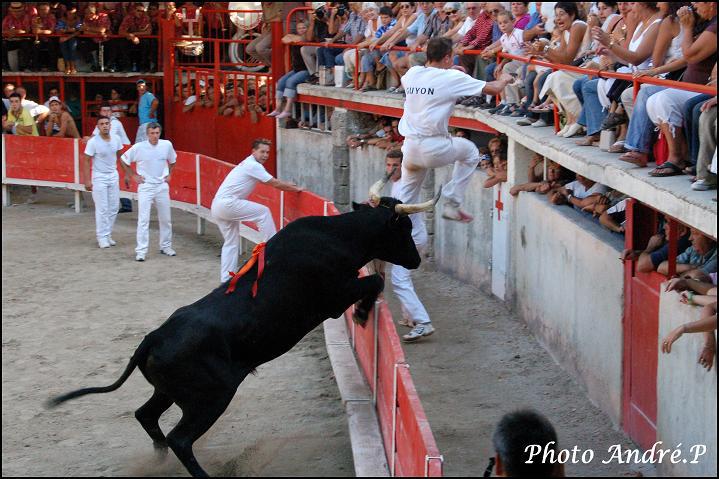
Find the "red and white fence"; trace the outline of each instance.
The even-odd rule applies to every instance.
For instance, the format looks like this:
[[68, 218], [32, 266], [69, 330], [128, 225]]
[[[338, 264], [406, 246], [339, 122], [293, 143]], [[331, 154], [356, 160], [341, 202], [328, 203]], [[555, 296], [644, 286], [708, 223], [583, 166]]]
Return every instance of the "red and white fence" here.
[[[442, 457], [439, 453], [410, 374], [388, 307], [385, 302], [378, 302], [374, 312], [373, 321], [368, 321], [366, 328], [356, 327], [351, 320], [351, 310], [346, 313], [348, 326], [358, 362], [373, 393], [385, 449], [392, 474], [396, 476], [442, 476]], [[3, 206], [10, 205], [8, 186], [14, 184], [63, 188], [75, 191], [76, 212], [81, 208], [81, 192], [85, 190], [83, 169], [80, 163], [85, 142], [76, 139], [2, 135], [2, 180]], [[222, 181], [235, 165], [200, 154], [178, 151], [170, 188], [172, 206], [195, 214], [198, 218], [198, 233], [203, 233], [205, 219], [210, 219], [210, 209], [213, 198]], [[250, 199], [270, 207], [278, 229], [303, 216], [326, 216], [339, 214], [333, 203], [311, 192], [287, 194], [274, 188], [259, 184]], [[261, 241], [254, 224], [243, 224], [241, 231], [243, 237], [254, 243]], [[121, 171], [121, 197], [136, 198], [136, 184], [125, 189]]]

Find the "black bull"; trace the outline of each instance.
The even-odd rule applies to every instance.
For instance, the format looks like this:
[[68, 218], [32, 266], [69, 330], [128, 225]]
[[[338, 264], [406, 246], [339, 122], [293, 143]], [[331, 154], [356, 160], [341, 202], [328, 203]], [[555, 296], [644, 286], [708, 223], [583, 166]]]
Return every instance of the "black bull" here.
[[[358, 301], [354, 320], [364, 325], [370, 309], [383, 288], [383, 279], [376, 274], [358, 279], [358, 270], [374, 258], [416, 270], [421, 260], [411, 236], [412, 225], [408, 216], [395, 213], [396, 199], [382, 198], [380, 207], [356, 206], [356, 211], [333, 217], [307, 217], [296, 220], [276, 234], [266, 245], [265, 270], [258, 283], [257, 297], [252, 298], [250, 290], [257, 275], [257, 264], [239, 279], [234, 293], [226, 294], [227, 282], [193, 304], [180, 308], [158, 328], [146, 336], [134, 353], [121, 377], [111, 386], [80, 389], [52, 399], [48, 403], [52, 408], [67, 400], [89, 394], [110, 392], [119, 388], [137, 367], [154, 387], [153, 396], [134, 413], [158, 450], [166, 451], [168, 445], [193, 476], [206, 475], [193, 454], [192, 444], [209, 429], [226, 409], [241, 382], [258, 366], [286, 353], [307, 334], [329, 317], [337, 317]], [[174, 402], [182, 411], [181, 419], [166, 438], [159, 426], [158, 419]]]

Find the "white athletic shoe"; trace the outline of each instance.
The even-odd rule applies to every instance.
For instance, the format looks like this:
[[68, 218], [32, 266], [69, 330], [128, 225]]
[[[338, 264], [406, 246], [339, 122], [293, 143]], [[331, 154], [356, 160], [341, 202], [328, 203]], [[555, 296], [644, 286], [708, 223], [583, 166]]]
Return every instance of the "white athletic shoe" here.
[[137, 253], [136, 256], [135, 261], [142, 262], [146, 261], [145, 260], [145, 255], [143, 254]]
[[565, 124], [565, 126], [557, 132], [554, 134], [557, 136], [563, 136], [571, 125], [569, 124]]
[[692, 190], [699, 191], [706, 191], [718, 188], [716, 184], [710, 183], [703, 179], [699, 179], [692, 183], [691, 188]]
[[110, 246], [115, 246], [117, 244], [110, 235], [109, 237], [108, 235], [107, 240]]
[[569, 138], [574, 136], [584, 131], [584, 127], [583, 126], [578, 124], [579, 123], [573, 123], [564, 133], [562, 136], [566, 138]]
[[540, 119], [533, 123], [532, 124], [531, 126], [536, 128], [549, 126], [547, 122], [545, 120], [540, 118]]
[[428, 336], [434, 333], [435, 329], [433, 327], [431, 323], [420, 323], [415, 326], [410, 332], [402, 336], [403, 342], [413, 342], [419, 340], [420, 338]]
[[102, 238], [98, 240], [98, 244], [99, 248], [103, 249], [108, 248], [111, 246], [109, 242], [106, 238]]
[[176, 253], [172, 248], [168, 247], [167, 248], [163, 248], [161, 251], [161, 255], [162, 254], [173, 257], [174, 256], [176, 256]]

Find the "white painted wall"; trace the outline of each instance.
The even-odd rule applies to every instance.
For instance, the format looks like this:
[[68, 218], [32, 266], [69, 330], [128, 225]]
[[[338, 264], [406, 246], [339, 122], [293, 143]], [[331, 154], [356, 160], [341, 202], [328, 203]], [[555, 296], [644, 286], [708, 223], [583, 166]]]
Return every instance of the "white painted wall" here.
[[[385, 158], [387, 151], [373, 146], [366, 146], [362, 148], [349, 150], [350, 166], [350, 200], [357, 202], [362, 202], [367, 200], [370, 186], [383, 177], [385, 173]], [[389, 194], [389, 186], [384, 193]]]
[[[678, 301], [679, 295], [674, 292], [662, 292], [660, 299], [659, 338], [660, 342], [657, 375], [657, 440], [662, 441], [662, 448], [675, 447], [681, 442], [687, 463], [681, 462], [674, 464], [665, 460], [659, 467], [660, 475], [699, 476], [717, 477], [717, 383], [716, 360], [709, 373], [696, 362], [703, 345], [703, 334], [686, 334], [674, 343], [671, 354], [661, 354], [661, 340], [674, 328], [684, 323], [698, 320], [701, 308], [682, 304]], [[690, 447], [697, 444], [707, 445], [707, 453], [699, 459], [697, 464], [691, 464], [692, 456], [687, 456]]]
[[516, 307], [526, 322], [558, 363], [586, 388], [589, 398], [609, 416], [616, 427], [620, 424], [622, 400], [622, 365], [623, 267], [619, 258], [622, 248], [622, 239], [566, 206], [555, 206], [548, 203], [546, 197], [530, 193], [521, 193], [513, 205], [515, 234], [512, 254]]

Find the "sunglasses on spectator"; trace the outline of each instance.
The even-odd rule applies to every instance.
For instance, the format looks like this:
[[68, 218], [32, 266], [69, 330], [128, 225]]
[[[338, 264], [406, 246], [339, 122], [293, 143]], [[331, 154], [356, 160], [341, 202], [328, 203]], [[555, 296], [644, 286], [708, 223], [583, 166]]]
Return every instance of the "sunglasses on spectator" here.
[[496, 14], [502, 11], [501, 9], [493, 9], [489, 11], [491, 14]]
[[455, 14], [459, 11], [457, 10], [445, 10], [446, 13], [453, 14]]

